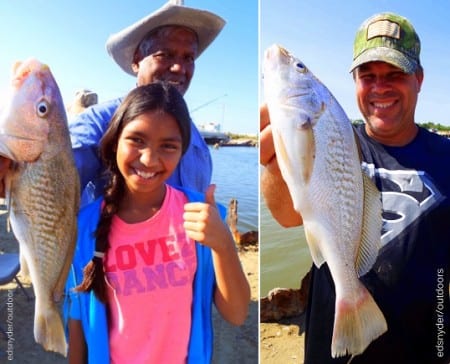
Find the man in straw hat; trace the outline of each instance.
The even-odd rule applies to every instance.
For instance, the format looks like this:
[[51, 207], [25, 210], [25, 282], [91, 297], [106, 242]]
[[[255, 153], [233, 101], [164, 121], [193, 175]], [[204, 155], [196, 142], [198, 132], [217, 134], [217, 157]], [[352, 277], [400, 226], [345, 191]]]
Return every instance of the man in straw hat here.
[[[182, 0], [172, 0], [154, 12], [115, 34], [111, 35], [106, 43], [107, 51], [121, 69], [137, 79], [136, 85], [139, 86], [158, 81], [168, 82], [177, 88], [180, 93], [184, 95], [188, 88], [194, 73], [195, 61], [220, 33], [225, 23], [222, 18], [208, 11], [183, 6]], [[118, 98], [91, 107], [71, 122], [70, 131], [75, 160], [80, 176], [82, 190], [87, 187], [84, 191], [82, 205], [100, 195], [102, 183], [101, 178], [102, 166], [97, 151], [97, 146], [113, 115], [123, 98]], [[190, 146], [170, 179], [168, 184], [181, 186], [204, 192], [211, 181], [212, 167], [211, 157], [207, 146], [194, 123], [191, 124], [191, 141]]]
[[[366, 123], [355, 128], [361, 151], [363, 170], [376, 184], [381, 193], [383, 213], [383, 227], [381, 233], [381, 244], [376, 261], [371, 270], [360, 279], [370, 292], [383, 313], [387, 323], [387, 331], [367, 340], [349, 340], [356, 347], [353, 358], [346, 354], [346, 346], [332, 358], [331, 347], [335, 309], [335, 287], [326, 263], [312, 269], [308, 304], [305, 320], [305, 363], [339, 363], [366, 364], [385, 363], [406, 364], [437, 363], [448, 364], [450, 359], [450, 313], [449, 290], [450, 262], [450, 169], [445, 167], [450, 151], [450, 141], [417, 125], [414, 114], [424, 75], [420, 59], [420, 40], [411, 23], [404, 17], [391, 13], [381, 13], [367, 19], [356, 32], [351, 70], [356, 86], [356, 99]], [[261, 186], [267, 205], [276, 219], [284, 226], [302, 225], [302, 217], [295, 210], [277, 164], [267, 108], [261, 107], [261, 164], [265, 166]], [[358, 316], [352, 322], [360, 322], [362, 334], [369, 325]], [[336, 306], [342, 312], [349, 312], [351, 306], [344, 303]], [[359, 312], [365, 299], [360, 298], [355, 310]], [[349, 336], [354, 339], [361, 333], [351, 332]]]

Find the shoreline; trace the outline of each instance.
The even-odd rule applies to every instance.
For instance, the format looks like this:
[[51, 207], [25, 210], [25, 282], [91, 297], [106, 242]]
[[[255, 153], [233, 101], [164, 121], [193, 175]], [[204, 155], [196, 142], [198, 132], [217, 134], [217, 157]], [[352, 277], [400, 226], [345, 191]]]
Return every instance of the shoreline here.
[[245, 139], [230, 139], [229, 141], [225, 142], [209, 142], [205, 141], [207, 145], [212, 147], [216, 149], [222, 147], [258, 147], [258, 141], [255, 139], [247, 138]]
[[241, 138], [239, 139], [232, 139], [229, 141], [225, 143], [219, 144], [221, 146], [231, 147], [238, 146], [257, 147], [258, 146], [258, 142], [256, 139], [246, 138]]

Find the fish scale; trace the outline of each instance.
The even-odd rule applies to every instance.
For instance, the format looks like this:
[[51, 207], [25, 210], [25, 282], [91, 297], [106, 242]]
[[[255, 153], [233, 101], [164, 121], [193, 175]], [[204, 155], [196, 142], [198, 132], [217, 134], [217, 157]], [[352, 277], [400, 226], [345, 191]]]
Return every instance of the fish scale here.
[[[58, 207], [55, 192], [61, 188], [55, 188], [59, 183], [52, 178], [48, 162], [44, 165], [37, 163], [28, 167], [25, 172], [12, 187], [12, 193], [14, 194], [16, 189], [22, 189], [22, 186], [32, 186], [25, 195], [16, 194], [21, 202], [20, 210], [29, 216], [33, 226], [35, 226], [34, 232], [36, 239], [25, 243], [36, 251], [36, 257], [41, 258], [36, 260], [42, 271], [49, 272], [48, 268], [52, 262], [49, 258], [64, 257], [65, 253], [65, 249], [55, 250], [55, 245], [58, 241], [58, 237], [54, 235], [58, 230], [59, 226], [70, 221], [64, 221], [64, 210]], [[43, 279], [50, 278], [47, 274]], [[54, 273], [59, 275], [59, 272]]]
[[294, 208], [302, 217], [306, 239], [314, 264], [319, 267], [326, 262], [333, 279], [336, 295], [334, 324], [330, 352], [331, 357], [339, 357], [348, 354], [354, 356], [363, 352], [369, 344], [387, 330], [386, 320], [373, 298], [358, 277], [370, 270], [376, 259], [380, 245], [382, 220], [380, 193], [368, 177], [363, 174], [359, 158], [359, 154], [350, 120], [329, 91], [300, 60], [278, 45], [274, 45], [265, 51], [263, 63], [264, 92], [270, 119], [277, 161], [293, 202]]
[[[316, 153], [316, 158], [324, 158], [324, 163], [317, 159], [317, 165], [324, 167], [312, 175], [317, 179], [329, 179], [334, 185], [333, 189], [337, 192], [330, 197], [328, 190], [322, 188], [318, 188], [324, 197], [319, 199], [316, 195], [310, 198], [314, 201], [323, 201], [321, 205], [324, 205], [326, 200], [333, 199], [337, 201], [329, 204], [331, 209], [337, 209], [341, 217], [330, 221], [330, 223], [340, 224], [332, 227], [333, 231], [337, 231], [341, 235], [340, 239], [343, 241], [353, 241], [354, 223], [353, 216], [361, 216], [362, 210], [358, 205], [350, 202], [355, 201], [355, 194], [358, 190], [357, 181], [354, 177], [354, 173], [351, 169], [351, 165], [347, 161], [352, 159], [342, 137], [342, 131], [338, 123], [330, 123], [318, 122], [314, 130], [314, 134], [318, 144], [323, 143], [326, 145], [325, 152], [319, 151], [319, 157]], [[320, 181], [313, 180], [309, 187], [313, 189], [320, 185]], [[328, 152], [333, 150], [333, 153]]]

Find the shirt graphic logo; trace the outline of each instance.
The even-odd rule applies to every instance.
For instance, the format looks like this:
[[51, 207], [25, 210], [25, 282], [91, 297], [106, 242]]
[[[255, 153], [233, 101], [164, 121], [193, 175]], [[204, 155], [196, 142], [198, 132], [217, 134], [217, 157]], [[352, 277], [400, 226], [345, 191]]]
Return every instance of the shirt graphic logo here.
[[108, 257], [106, 265], [106, 274], [109, 284], [115, 291], [117, 295], [122, 295], [127, 296], [133, 294], [144, 293], [159, 290], [165, 290], [176, 287], [190, 286], [195, 271], [196, 263], [195, 247], [194, 242], [187, 238], [185, 233], [162, 238], [149, 240], [142, 242], [123, 244], [116, 248], [108, 250]]
[[412, 170], [389, 170], [382, 168], [377, 169], [374, 165], [363, 162], [362, 167], [363, 171], [373, 180], [378, 181], [377, 186], [382, 186], [383, 221], [383, 225], [381, 241], [381, 247], [385, 247], [422, 215], [442, 201], [445, 198], [425, 172]]

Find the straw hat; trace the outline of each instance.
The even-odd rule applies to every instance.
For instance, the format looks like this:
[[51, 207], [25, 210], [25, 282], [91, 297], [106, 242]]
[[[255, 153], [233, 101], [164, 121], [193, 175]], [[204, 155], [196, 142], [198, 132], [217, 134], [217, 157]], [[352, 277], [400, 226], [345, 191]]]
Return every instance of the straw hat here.
[[204, 51], [220, 32], [225, 24], [224, 19], [212, 13], [207, 11], [183, 6], [183, 0], [168, 0], [170, 1], [157, 10], [119, 32], [111, 35], [106, 42], [106, 47], [109, 54], [122, 69], [127, 73], [134, 76], [135, 74], [131, 68], [134, 54], [139, 44], [146, 35], [151, 31], [159, 27], [168, 25], [183, 26], [191, 29], [198, 35], [198, 52], [197, 57]]

